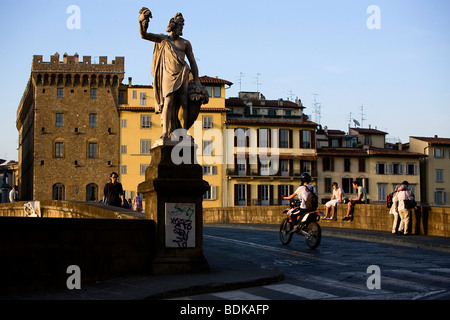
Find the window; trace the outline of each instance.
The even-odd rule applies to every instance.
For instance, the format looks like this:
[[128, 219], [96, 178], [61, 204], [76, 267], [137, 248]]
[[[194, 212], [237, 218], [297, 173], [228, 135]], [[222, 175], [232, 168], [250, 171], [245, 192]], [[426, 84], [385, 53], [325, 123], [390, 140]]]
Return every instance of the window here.
[[258, 146], [262, 148], [266, 148], [269, 147], [269, 129], [258, 129], [258, 141], [259, 145]]
[[300, 141], [300, 148], [304, 149], [308, 149], [311, 148], [311, 131], [306, 130], [302, 130], [301, 132], [300, 130], [300, 136], [301, 140]]
[[97, 114], [95, 113], [91, 113], [89, 116], [89, 126], [92, 127], [97, 127]]
[[95, 183], [91, 183], [86, 186], [86, 201], [98, 201], [98, 187]]
[[351, 159], [349, 158], [344, 158], [344, 172], [350, 172], [351, 170]]
[[97, 89], [95, 88], [91, 88], [90, 91], [90, 98], [97, 98]]
[[300, 170], [301, 174], [303, 172], [307, 172], [311, 173], [312, 172], [311, 170], [312, 164], [311, 166], [311, 161], [303, 160], [301, 160], [300, 163]]
[[146, 94], [145, 92], [141, 92], [140, 95], [140, 106], [146, 106]]
[[202, 117], [203, 129], [208, 129], [213, 127], [213, 120], [212, 116], [204, 116]]
[[407, 163], [406, 166], [406, 172], [404, 172], [408, 175], [417, 175], [418, 173], [418, 168], [417, 164], [411, 163]]
[[217, 200], [217, 186], [210, 186], [208, 190], [203, 194], [203, 200]]
[[203, 140], [203, 155], [206, 156], [212, 156], [213, 154], [213, 141], [209, 140]]
[[203, 171], [203, 175], [216, 175], [217, 173], [217, 166], [207, 165], [203, 165], [205, 166], [202, 166]]
[[333, 189], [332, 188], [332, 179], [328, 177], [326, 178], [324, 178], [324, 185], [325, 193], [332, 193]]
[[138, 91], [134, 90], [132, 92], [132, 99], [137, 99], [137, 92]]
[[244, 128], [236, 128], [234, 131], [235, 142], [235, 146], [238, 147], [246, 147], [248, 144], [249, 130], [248, 130]]
[[292, 133], [292, 131], [287, 129], [281, 129], [279, 130], [280, 140], [280, 148], [292, 148], [291, 144], [290, 146], [290, 142], [291, 138], [290, 137]]
[[441, 169], [436, 169], [436, 182], [444, 182], [443, 174], [443, 170]]
[[263, 176], [269, 176], [270, 174], [270, 160], [260, 160], [260, 175]]
[[121, 119], [121, 128], [127, 128], [127, 119]]
[[125, 92], [123, 91], [119, 91], [119, 97], [118, 95], [119, 100], [119, 104], [124, 104], [125, 102]]
[[127, 145], [121, 145], [121, 149], [119, 150], [121, 150], [121, 154], [127, 154]]
[[376, 165], [376, 174], [386, 174], [388, 173], [387, 164], [384, 162], [377, 162]]
[[435, 148], [434, 151], [434, 157], [437, 158], [444, 158], [445, 156], [445, 154], [444, 149], [440, 148]]
[[391, 174], [398, 175], [404, 174], [403, 173], [403, 164], [399, 163], [392, 163], [390, 166], [390, 168]]
[[352, 182], [353, 184], [353, 179], [351, 178], [342, 178], [342, 188], [344, 191], [344, 193], [349, 194], [353, 192], [353, 187]]
[[55, 146], [54, 155], [55, 158], [63, 158], [64, 156], [64, 143], [62, 142], [55, 142]]
[[289, 200], [283, 200], [282, 197], [284, 195], [288, 196], [291, 193], [289, 189], [290, 189], [290, 186], [288, 185], [280, 185], [278, 186], [279, 190], [279, 203], [285, 205], [289, 204]]
[[150, 155], [151, 144], [151, 140], [141, 140], [140, 143], [140, 154], [143, 155]]
[[279, 169], [280, 171], [281, 176], [289, 176], [289, 160], [283, 159], [279, 161], [280, 167]]
[[214, 97], [217, 98], [221, 97], [221, 87], [219, 86], [215, 86], [213, 87], [214, 89]]
[[57, 183], [53, 185], [52, 190], [52, 200], [65, 200], [65, 187], [64, 185], [60, 183]]
[[127, 165], [121, 165], [120, 170], [121, 174], [125, 175], [126, 173], [127, 175]]
[[140, 167], [140, 175], [145, 175], [145, 172], [146, 170], [149, 166], [149, 164], [141, 164]]
[[261, 205], [269, 205], [270, 203], [269, 186], [270, 185], [260, 185], [259, 188], [260, 197]]
[[56, 113], [55, 126], [58, 127], [63, 127], [63, 113]]
[[62, 88], [57, 88], [57, 98], [63, 98], [64, 94], [63, 96], [64, 89]]
[[236, 192], [235, 196], [237, 199], [237, 205], [240, 206], [244, 206], [247, 204], [246, 195], [247, 185], [243, 184], [237, 184], [235, 187]]
[[322, 159], [323, 169], [323, 171], [334, 171], [334, 159], [332, 158], [326, 157]]
[[220, 98], [221, 96], [221, 87], [219, 86], [205, 86], [206, 89], [208, 93], [209, 97]]
[[89, 142], [88, 145], [88, 158], [97, 158], [97, 143], [95, 142]]
[[387, 184], [385, 183], [379, 183], [378, 186], [378, 201], [386, 201], [387, 189]]
[[358, 161], [358, 172], [365, 172], [366, 170], [366, 159], [364, 158], [359, 158]]
[[447, 202], [447, 193], [445, 191], [441, 190], [437, 190], [434, 192], [435, 204], [446, 204]]
[[147, 129], [151, 128], [151, 116], [149, 115], [141, 115], [141, 129]]

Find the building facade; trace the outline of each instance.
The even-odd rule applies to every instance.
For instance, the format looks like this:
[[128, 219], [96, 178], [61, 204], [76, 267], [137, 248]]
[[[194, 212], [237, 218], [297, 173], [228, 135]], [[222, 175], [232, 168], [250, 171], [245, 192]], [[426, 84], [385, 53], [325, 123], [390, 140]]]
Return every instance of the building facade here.
[[354, 197], [356, 192], [353, 188], [352, 183], [357, 180], [366, 190], [369, 203], [378, 203], [382, 204], [386, 202], [386, 196], [393, 191], [396, 186], [407, 180], [410, 188], [416, 196], [416, 200], [421, 201], [420, 194], [421, 188], [419, 167], [420, 161], [426, 155], [416, 152], [411, 152], [385, 147], [385, 132], [369, 128], [350, 128], [348, 134], [338, 130], [321, 129], [317, 132], [321, 147], [317, 149], [318, 169], [318, 189], [320, 202], [324, 203], [332, 197], [332, 182], [337, 182], [343, 189], [347, 197]]
[[266, 100], [262, 94], [258, 93], [241, 92], [237, 98], [227, 99], [226, 105], [229, 110], [226, 122], [227, 134], [227, 160], [224, 202], [224, 206], [274, 205], [289, 203], [281, 197], [292, 193], [300, 186], [299, 177], [302, 172], [310, 172], [314, 180], [317, 176], [315, 148], [315, 131], [317, 125], [313, 122], [309, 121], [307, 116], [302, 113], [304, 108], [299, 100], [295, 102], [279, 100]]
[[58, 53], [50, 57], [50, 62], [44, 62], [42, 56], [38, 55], [33, 56], [30, 78], [17, 111], [16, 126], [19, 132], [19, 194], [22, 200], [60, 200], [99, 201], [103, 193], [103, 185], [109, 181], [110, 172], [119, 170], [119, 134], [118, 89], [124, 75], [124, 57], [116, 57], [114, 61], [108, 62], [106, 57], [99, 57], [99, 63], [92, 63], [90, 56], [86, 56], [80, 61], [78, 54], [71, 56], [64, 54], [62, 62]]
[[448, 206], [447, 194], [450, 190], [449, 186], [450, 178], [450, 138], [441, 138], [437, 136], [431, 137], [417, 137], [411, 136], [409, 140], [409, 150], [412, 152], [421, 152], [427, 155], [427, 157], [422, 158], [420, 170], [422, 188], [421, 196], [424, 202], [434, 206]]
[[[126, 197], [132, 199], [138, 192], [138, 185], [145, 180], [145, 171], [151, 161], [151, 148], [160, 137], [162, 129], [159, 115], [155, 113], [154, 91], [152, 86], [133, 85], [130, 77], [127, 85], [121, 85], [119, 90], [120, 138], [120, 180], [123, 185]], [[224, 173], [223, 162], [225, 149], [222, 140], [227, 110], [225, 106], [225, 88], [232, 85], [231, 82], [221, 79], [204, 76], [199, 79], [210, 95], [209, 103], [202, 106], [196, 122], [189, 132], [198, 146], [197, 153], [197, 161], [203, 168], [203, 177], [210, 185], [210, 190], [204, 194], [204, 207], [215, 207], [222, 206], [222, 200]]]

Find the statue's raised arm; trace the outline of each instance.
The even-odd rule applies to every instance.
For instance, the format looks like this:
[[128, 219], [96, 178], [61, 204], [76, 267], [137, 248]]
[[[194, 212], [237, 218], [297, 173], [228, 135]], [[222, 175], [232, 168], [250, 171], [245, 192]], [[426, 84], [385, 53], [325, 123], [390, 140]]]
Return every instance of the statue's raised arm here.
[[161, 36], [157, 34], [149, 33], [147, 33], [148, 28], [149, 26], [149, 22], [152, 17], [152, 13], [151, 12], [148, 8], [144, 7], [138, 12], [140, 13], [139, 20], [139, 29], [142, 40], [143, 39], [155, 42], [160, 42], [161, 40]]

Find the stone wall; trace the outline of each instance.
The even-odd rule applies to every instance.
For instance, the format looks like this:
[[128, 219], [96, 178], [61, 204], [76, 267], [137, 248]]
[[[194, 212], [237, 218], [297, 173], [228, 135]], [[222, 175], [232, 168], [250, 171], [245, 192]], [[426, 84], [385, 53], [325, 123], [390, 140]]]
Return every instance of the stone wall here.
[[[283, 211], [287, 206], [254, 206], [252, 207], [242, 207], [208, 208], [203, 209], [203, 215], [204, 223], [233, 223], [280, 224], [284, 216]], [[391, 232], [393, 221], [393, 215], [390, 215], [388, 210], [385, 205], [378, 205], [367, 204], [356, 206], [354, 220], [350, 222], [340, 220], [346, 215], [347, 205], [339, 205], [337, 215], [338, 221], [327, 221], [321, 220], [320, 224], [325, 227], [373, 230], [386, 231]], [[415, 210], [412, 210], [410, 227], [411, 233], [425, 235], [450, 237], [450, 208], [434, 207], [419, 207]], [[325, 205], [320, 205], [318, 209], [325, 213]]]
[[121, 219], [76, 219], [42, 218], [0, 217], [0, 292], [8, 292], [44, 289], [67, 289], [66, 281], [73, 274], [66, 269], [70, 266], [75, 265], [79, 267], [81, 272], [81, 285], [95, 281], [100, 281], [123, 275], [142, 274], [151, 274], [154, 252], [155, 222], [151, 220]]

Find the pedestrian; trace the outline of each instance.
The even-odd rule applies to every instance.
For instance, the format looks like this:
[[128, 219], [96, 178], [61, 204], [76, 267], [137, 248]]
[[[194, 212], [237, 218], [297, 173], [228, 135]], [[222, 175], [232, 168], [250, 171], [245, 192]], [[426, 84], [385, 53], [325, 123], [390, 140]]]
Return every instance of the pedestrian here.
[[367, 193], [365, 189], [365, 188], [360, 185], [359, 181], [354, 181], [353, 184], [353, 188], [357, 189], [357, 197], [355, 198], [349, 198], [347, 215], [341, 220], [346, 221], [353, 221], [353, 219], [354, 209], [356, 204], [362, 204], [366, 203], [367, 197]]
[[[337, 220], [336, 215], [337, 209], [337, 205], [341, 203], [343, 200], [345, 196], [345, 194], [342, 188], [338, 186], [338, 182], [333, 182], [332, 185], [333, 191], [332, 196], [330, 201], [329, 201], [325, 204], [326, 208], [326, 215], [323, 220], [331, 220], [335, 221]], [[331, 219], [329, 216], [330, 207], [332, 207], [332, 214]]]
[[118, 207], [123, 207], [125, 202], [123, 188], [122, 189], [122, 184], [118, 182], [118, 175], [115, 171], [110, 174], [110, 179], [111, 181], [106, 184], [104, 188], [104, 192], [103, 201], [106, 204]]
[[310, 193], [312, 192], [317, 195], [316, 189], [308, 183], [312, 182], [311, 181], [311, 174], [305, 172], [300, 175], [301, 184], [295, 192], [289, 196], [284, 196], [282, 200], [290, 200], [297, 196], [300, 201], [300, 211], [295, 214], [291, 214], [291, 219], [294, 226], [293, 232], [298, 228], [297, 222], [298, 224], [298, 217], [306, 213], [311, 211], [310, 208], [307, 208], [306, 202]]
[[394, 217], [392, 232], [393, 234], [397, 233], [397, 228], [399, 220], [398, 205], [398, 192], [401, 186], [402, 185], [397, 185], [393, 193], [392, 200], [392, 205], [390, 209], [389, 214], [392, 214]]
[[398, 230], [398, 235], [409, 235], [409, 225], [411, 213], [411, 209], [405, 208], [405, 200], [414, 200], [414, 196], [408, 189], [408, 183], [403, 182], [398, 193], [398, 202], [397, 211], [400, 217], [400, 224]]
[[12, 202], [17, 202], [18, 200], [18, 194], [17, 189], [18, 191], [18, 186], [16, 185], [15, 184], [9, 194], [9, 201]]
[[135, 197], [133, 199], [132, 206], [134, 211], [142, 211], [142, 199], [139, 194], [138, 192]]

